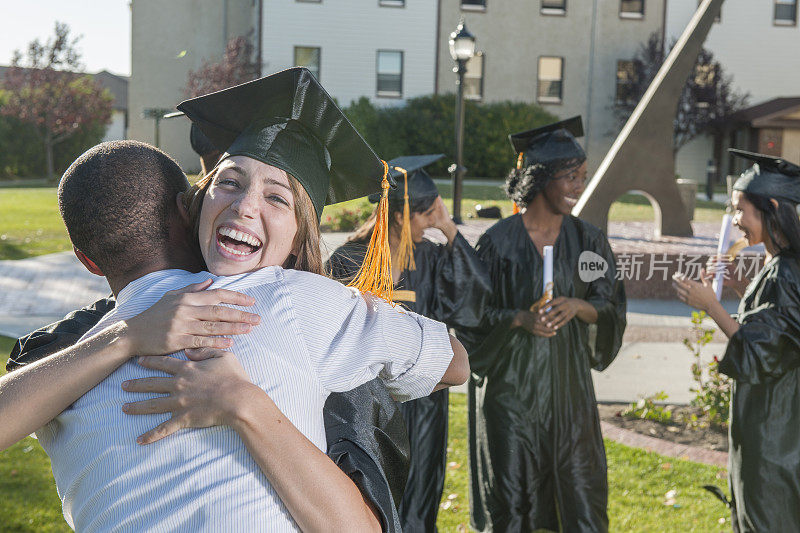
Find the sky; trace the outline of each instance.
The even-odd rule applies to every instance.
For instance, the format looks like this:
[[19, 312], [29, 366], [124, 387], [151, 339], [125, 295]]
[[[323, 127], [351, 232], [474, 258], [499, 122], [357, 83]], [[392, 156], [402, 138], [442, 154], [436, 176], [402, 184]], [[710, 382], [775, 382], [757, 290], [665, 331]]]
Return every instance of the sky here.
[[0, 65], [9, 65], [15, 49], [25, 50], [29, 42], [35, 39], [45, 42], [53, 35], [55, 22], [64, 22], [70, 27], [72, 36], [82, 35], [77, 47], [81, 53], [85, 70], [92, 73], [104, 70], [123, 75], [130, 75], [131, 37], [129, 0], [30, 0], [23, 2], [16, 0], [0, 0]]

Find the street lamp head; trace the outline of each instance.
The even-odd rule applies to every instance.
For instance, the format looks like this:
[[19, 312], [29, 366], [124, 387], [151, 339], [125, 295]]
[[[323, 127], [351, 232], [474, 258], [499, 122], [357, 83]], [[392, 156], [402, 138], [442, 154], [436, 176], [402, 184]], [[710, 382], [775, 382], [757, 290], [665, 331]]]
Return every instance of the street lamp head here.
[[475, 37], [467, 30], [463, 17], [455, 31], [450, 34], [449, 46], [451, 57], [456, 61], [466, 61], [475, 55]]

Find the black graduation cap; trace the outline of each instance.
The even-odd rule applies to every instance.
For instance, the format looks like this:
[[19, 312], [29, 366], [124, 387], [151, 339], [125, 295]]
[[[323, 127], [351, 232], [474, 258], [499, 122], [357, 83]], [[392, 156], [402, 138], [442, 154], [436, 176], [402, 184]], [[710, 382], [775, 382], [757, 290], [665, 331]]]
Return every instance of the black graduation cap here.
[[734, 149], [728, 149], [731, 154], [754, 162], [753, 166], [743, 172], [733, 185], [733, 189], [748, 193], [756, 194], [768, 198], [781, 198], [789, 200], [795, 203], [800, 203], [800, 166], [776, 157]]
[[[221, 152], [199, 129], [192, 121], [190, 129], [190, 145], [197, 155], [201, 157]], [[163, 115], [163, 118], [170, 119], [180, 117], [184, 117], [185, 113], [179, 111], [168, 113]]]
[[[398, 187], [389, 191], [388, 201], [396, 206], [404, 203], [405, 190], [403, 173], [398, 168], [405, 170], [408, 176], [408, 194], [411, 205], [437, 197], [439, 192], [435, 184], [424, 168], [444, 157], [444, 153], [427, 155], [403, 156], [393, 159], [388, 163], [390, 175], [398, 183]], [[373, 194], [368, 199], [374, 203], [380, 201], [380, 194]]]
[[202, 157], [221, 153], [221, 152], [196, 125], [195, 123], [191, 123], [190, 134], [190, 143], [192, 148], [198, 156]]
[[306, 67], [296, 67], [243, 84], [182, 102], [178, 106], [224, 155], [221, 160], [234, 155], [243, 155], [282, 169], [297, 179], [308, 192], [319, 218], [325, 205], [364, 196], [380, 190], [384, 171], [383, 163], [350, 123], [331, 97]]
[[584, 135], [581, 117], [577, 116], [542, 127], [519, 133], [508, 135], [515, 153], [522, 154], [522, 159], [519, 163], [518, 167], [572, 160], [584, 160], [586, 156], [583, 149], [576, 139]]

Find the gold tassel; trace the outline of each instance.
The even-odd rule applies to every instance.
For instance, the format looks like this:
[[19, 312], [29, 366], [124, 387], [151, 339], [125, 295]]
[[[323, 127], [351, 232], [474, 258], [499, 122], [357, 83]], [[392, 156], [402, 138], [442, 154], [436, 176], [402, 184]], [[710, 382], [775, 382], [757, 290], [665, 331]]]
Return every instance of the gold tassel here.
[[390, 186], [388, 180], [388, 164], [383, 160], [384, 170], [384, 176], [381, 184], [382, 190], [382, 196], [376, 211], [376, 220], [375, 225], [364, 261], [355, 277], [347, 286], [357, 288], [360, 292], [368, 292], [391, 303], [393, 290], [393, 283], [391, 263], [391, 255], [388, 237], [388, 191]]
[[[522, 168], [524, 153], [520, 152], [517, 159], [516, 168], [518, 170]], [[520, 209], [516, 202], [512, 202], [513, 204], [512, 214], [516, 214], [520, 212]]]
[[410, 222], [410, 213], [408, 189], [408, 175], [405, 169], [398, 167], [393, 167], [398, 171], [404, 174], [405, 191], [404, 196], [403, 223], [401, 233], [401, 238], [397, 254], [397, 260], [401, 270], [416, 270], [414, 255], [414, 245], [411, 233]]

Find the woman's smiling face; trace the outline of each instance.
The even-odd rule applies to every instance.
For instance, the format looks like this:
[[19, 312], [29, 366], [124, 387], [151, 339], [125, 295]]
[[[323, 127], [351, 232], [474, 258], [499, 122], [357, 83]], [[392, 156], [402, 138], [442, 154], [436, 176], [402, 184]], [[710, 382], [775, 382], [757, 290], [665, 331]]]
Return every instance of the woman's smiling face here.
[[548, 182], [543, 191], [546, 199], [552, 208], [553, 212], [563, 215], [569, 215], [577, 203], [581, 195], [585, 189], [587, 174], [587, 163], [583, 162], [581, 165], [556, 172], [552, 179]]
[[295, 201], [287, 172], [245, 156], [233, 156], [220, 163], [206, 192], [201, 211], [198, 231], [200, 248], [209, 271], [216, 275], [233, 275], [251, 271], [268, 266], [283, 265], [294, 251], [294, 240], [298, 228], [295, 212]]
[[747, 198], [741, 191], [733, 190], [731, 198], [732, 206], [734, 210], [733, 224], [737, 227], [744, 233], [749, 247], [764, 241], [764, 229], [761, 214], [758, 210]]

